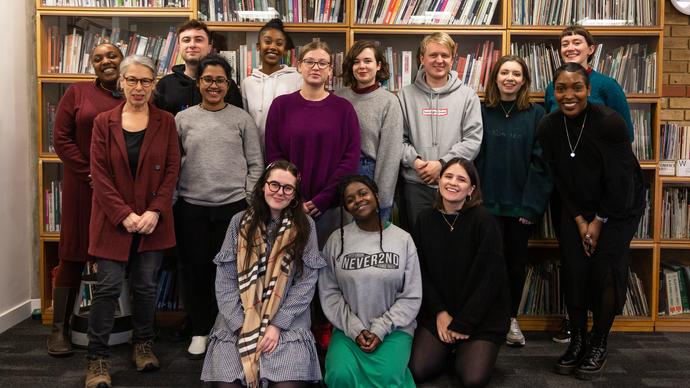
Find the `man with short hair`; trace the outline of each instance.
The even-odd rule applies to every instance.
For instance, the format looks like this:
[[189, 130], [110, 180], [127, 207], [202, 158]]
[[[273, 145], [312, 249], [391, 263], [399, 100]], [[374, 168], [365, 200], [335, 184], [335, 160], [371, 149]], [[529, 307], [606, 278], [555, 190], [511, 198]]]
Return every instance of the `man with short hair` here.
[[[196, 81], [196, 72], [201, 60], [212, 51], [212, 43], [211, 34], [205, 23], [193, 19], [181, 25], [177, 30], [179, 49], [184, 64], [173, 66], [172, 73], [165, 76], [157, 83], [156, 92], [154, 96], [154, 102], [156, 106], [169, 112], [174, 115], [190, 106], [199, 104], [202, 99]], [[230, 78], [228, 91], [224, 101], [243, 109], [241, 93], [236, 83]]]

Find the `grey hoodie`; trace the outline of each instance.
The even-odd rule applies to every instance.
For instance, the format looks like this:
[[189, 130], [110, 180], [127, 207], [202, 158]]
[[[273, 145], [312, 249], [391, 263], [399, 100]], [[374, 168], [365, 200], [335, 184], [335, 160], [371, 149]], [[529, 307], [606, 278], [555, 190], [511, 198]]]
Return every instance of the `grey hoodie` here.
[[404, 118], [403, 146], [402, 165], [403, 177], [409, 182], [424, 184], [414, 169], [414, 162], [417, 157], [427, 160], [442, 160], [447, 161], [455, 157], [461, 157], [472, 161], [476, 157], [480, 149], [483, 131], [480, 101], [474, 90], [461, 84], [456, 71], [451, 71], [446, 85], [434, 90], [426, 84], [424, 70], [420, 69], [414, 83], [403, 88], [398, 94]]

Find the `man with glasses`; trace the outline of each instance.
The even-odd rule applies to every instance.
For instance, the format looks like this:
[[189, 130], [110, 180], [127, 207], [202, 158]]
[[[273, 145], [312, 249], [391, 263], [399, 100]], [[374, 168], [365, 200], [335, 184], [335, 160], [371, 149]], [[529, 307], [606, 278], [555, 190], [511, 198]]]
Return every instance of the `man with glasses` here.
[[[193, 19], [180, 26], [177, 31], [178, 37], [179, 51], [185, 63], [172, 67], [172, 73], [165, 76], [157, 83], [156, 92], [154, 96], [154, 103], [160, 108], [168, 111], [174, 115], [190, 106], [201, 103], [201, 96], [195, 78], [200, 61], [212, 51], [211, 34], [205, 23]], [[229, 88], [224, 101], [240, 108], [243, 107], [241, 94], [237, 84], [229, 78]]]

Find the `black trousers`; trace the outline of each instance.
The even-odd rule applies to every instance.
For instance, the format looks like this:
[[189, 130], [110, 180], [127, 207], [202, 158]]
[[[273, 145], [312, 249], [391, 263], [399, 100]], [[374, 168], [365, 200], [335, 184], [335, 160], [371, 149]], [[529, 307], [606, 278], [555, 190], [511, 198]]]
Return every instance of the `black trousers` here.
[[495, 216], [502, 234], [503, 250], [507, 270], [510, 289], [510, 311], [511, 317], [517, 317], [518, 310], [526, 276], [525, 267], [528, 261], [528, 241], [531, 231], [531, 226], [521, 224], [518, 218], [514, 217]]
[[630, 264], [629, 255], [629, 246], [636, 230], [640, 216], [636, 215], [623, 220], [617, 219], [611, 219], [603, 225], [595, 251], [591, 257], [586, 256], [574, 218], [563, 209], [560, 216], [561, 232], [559, 241], [562, 264], [562, 284], [569, 312], [573, 309], [585, 312], [589, 310], [595, 313], [602, 310], [601, 302], [607, 280], [612, 278], [615, 296], [614, 314], [620, 314], [626, 301], [627, 273]]
[[216, 265], [212, 262], [223, 243], [230, 221], [234, 215], [247, 208], [247, 204], [244, 199], [230, 204], [213, 207], [195, 205], [187, 202], [180, 198], [174, 208], [176, 235], [180, 264], [178, 269], [182, 276], [185, 307], [190, 319], [193, 336], [207, 336], [214, 323], [218, 310], [215, 294], [215, 283]]

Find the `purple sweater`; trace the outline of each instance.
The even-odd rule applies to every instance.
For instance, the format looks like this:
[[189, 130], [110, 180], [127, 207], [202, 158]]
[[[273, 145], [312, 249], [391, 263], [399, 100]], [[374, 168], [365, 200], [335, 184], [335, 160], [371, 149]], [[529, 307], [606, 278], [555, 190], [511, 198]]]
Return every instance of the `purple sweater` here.
[[360, 130], [357, 114], [350, 102], [333, 94], [320, 101], [308, 101], [297, 92], [277, 97], [270, 106], [266, 122], [266, 157], [267, 163], [280, 159], [285, 159], [295, 164], [301, 172], [301, 192], [305, 201], [312, 201], [321, 212], [338, 206], [337, 187], [343, 176], [356, 173], [358, 169], [360, 153]]

